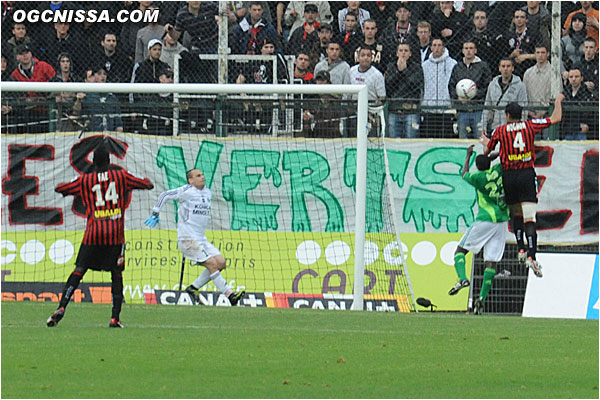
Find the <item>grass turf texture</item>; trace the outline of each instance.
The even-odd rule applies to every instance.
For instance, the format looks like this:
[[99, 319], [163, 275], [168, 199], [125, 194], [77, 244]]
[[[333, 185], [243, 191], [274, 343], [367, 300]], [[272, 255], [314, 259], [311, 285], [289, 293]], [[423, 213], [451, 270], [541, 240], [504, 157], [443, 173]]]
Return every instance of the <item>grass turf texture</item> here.
[[598, 398], [598, 321], [545, 319], [436, 313], [408, 314], [366, 312], [202, 307], [125, 305], [122, 315], [126, 329], [108, 329], [110, 305], [71, 304], [57, 328], [47, 328], [44, 322], [57, 305], [49, 303], [2, 302], [2, 376], [1, 398], [358, 398]]

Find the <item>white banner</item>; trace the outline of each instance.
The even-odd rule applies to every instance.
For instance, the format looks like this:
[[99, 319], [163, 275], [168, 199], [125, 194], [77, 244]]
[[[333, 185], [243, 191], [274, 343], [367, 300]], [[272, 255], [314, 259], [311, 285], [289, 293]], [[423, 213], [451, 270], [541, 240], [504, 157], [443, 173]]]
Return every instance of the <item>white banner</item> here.
[[[113, 152], [112, 163], [151, 180], [156, 188], [152, 191], [135, 191], [126, 218], [126, 228], [139, 229], [161, 191], [185, 184], [185, 172], [193, 167], [202, 169], [213, 193], [212, 230], [300, 231], [353, 232], [354, 225], [355, 139], [276, 139], [265, 137], [217, 138], [213, 136], [159, 137], [128, 134], [114, 134], [109, 137]], [[47, 229], [84, 230], [85, 219], [75, 214], [84, 212], [76, 199], [65, 198], [54, 192], [55, 186], [91, 169], [91, 153], [103, 136], [88, 136], [81, 138], [74, 134], [50, 135], [2, 135], [2, 231], [31, 231]], [[477, 211], [475, 190], [461, 179], [460, 172], [469, 142], [456, 140], [399, 140], [389, 139], [387, 143], [393, 194], [401, 232], [464, 232], [473, 221]], [[598, 142], [582, 142], [542, 142], [538, 147], [536, 168], [539, 180], [538, 229], [540, 243], [560, 244], [598, 242]], [[390, 231], [390, 218], [382, 148], [369, 148], [368, 159], [368, 196], [367, 229], [371, 232]], [[169, 203], [161, 216], [164, 229], [175, 229], [175, 204]], [[507, 241], [515, 239], [507, 232]]]
[[599, 311], [598, 272], [598, 254], [571, 254], [549, 253], [538, 253], [537, 258], [543, 267], [543, 275], [541, 279], [534, 276], [533, 272], [529, 270], [527, 286], [522, 315], [526, 317], [557, 318], [598, 319]]

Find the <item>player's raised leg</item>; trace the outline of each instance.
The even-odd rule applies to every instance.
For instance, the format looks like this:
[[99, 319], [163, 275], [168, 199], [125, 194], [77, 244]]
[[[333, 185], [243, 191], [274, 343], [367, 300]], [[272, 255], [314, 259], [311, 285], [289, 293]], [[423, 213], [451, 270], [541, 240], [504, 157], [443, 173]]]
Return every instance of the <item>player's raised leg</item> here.
[[530, 202], [525, 202], [521, 204], [523, 212], [525, 234], [527, 238], [527, 255], [526, 266], [532, 270], [536, 276], [541, 278], [543, 276], [542, 271], [542, 267], [536, 259], [537, 247], [536, 216], [536, 203]]
[[467, 250], [459, 246], [457, 246], [454, 257], [454, 266], [459, 280], [449, 291], [448, 295], [455, 295], [462, 289], [469, 286], [471, 282], [466, 278], [465, 257], [468, 252]]
[[67, 307], [72, 296], [86, 272], [88, 268], [82, 267], [76, 267], [74, 271], [70, 275], [63, 289], [62, 296], [60, 300], [58, 308], [51, 315], [47, 320], [46, 323], [48, 327], [53, 327], [57, 325], [64, 316], [66, 308]]
[[511, 228], [515, 236], [517, 242], [518, 252], [518, 261], [521, 265], [525, 264], [527, 257], [527, 253], [525, 248], [524, 237], [524, 221], [522, 213], [521, 204], [515, 204], [510, 206], [511, 214]]
[[204, 268], [202, 272], [193, 283], [186, 287], [185, 291], [190, 295], [195, 304], [200, 304], [199, 295], [198, 297], [197, 291], [205, 285], [211, 280], [211, 275], [208, 269]]
[[226, 268], [226, 262], [224, 258], [220, 253], [216, 256], [212, 257], [204, 262], [204, 264], [210, 272], [210, 278], [213, 282], [219, 291], [220, 291], [226, 296], [227, 296], [232, 306], [237, 305], [241, 298], [245, 295], [245, 291], [235, 293], [232, 289], [227, 283], [223, 277], [220, 272]]

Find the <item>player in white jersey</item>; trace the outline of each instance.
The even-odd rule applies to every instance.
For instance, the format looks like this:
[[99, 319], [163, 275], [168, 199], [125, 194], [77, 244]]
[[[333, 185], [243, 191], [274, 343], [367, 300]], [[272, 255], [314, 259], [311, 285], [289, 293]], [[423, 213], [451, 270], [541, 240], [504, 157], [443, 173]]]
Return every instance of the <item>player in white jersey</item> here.
[[159, 214], [162, 207], [167, 200], [178, 200], [178, 212], [179, 216], [177, 228], [178, 232], [178, 247], [186, 259], [207, 267], [194, 282], [186, 288], [186, 292], [199, 304], [199, 299], [197, 291], [212, 279], [217, 288], [228, 298], [232, 305], [236, 305], [244, 295], [244, 291], [235, 294], [222, 276], [220, 272], [226, 268], [226, 261], [217, 248], [206, 239], [205, 232], [210, 221], [211, 203], [211, 190], [205, 187], [205, 178], [201, 170], [193, 169], [186, 173], [188, 184], [162, 193], [153, 209], [152, 214], [145, 222], [146, 226], [153, 227], [159, 224]]

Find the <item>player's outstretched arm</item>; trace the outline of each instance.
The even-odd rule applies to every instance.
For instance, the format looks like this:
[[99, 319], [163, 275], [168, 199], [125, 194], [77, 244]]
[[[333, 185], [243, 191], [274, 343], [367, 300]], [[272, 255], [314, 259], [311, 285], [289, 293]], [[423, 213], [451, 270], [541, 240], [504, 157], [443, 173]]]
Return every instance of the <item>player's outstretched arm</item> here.
[[491, 150], [488, 147], [488, 146], [490, 139], [486, 136], [485, 132], [481, 134], [480, 139], [481, 144], [482, 142], [483, 148], [483, 153], [484, 155], [488, 155], [489, 154]]
[[467, 152], [463, 167], [462, 168], [462, 177], [463, 177], [469, 172], [470, 166], [470, 160], [473, 153], [474, 145], [471, 145], [467, 148]]
[[555, 103], [554, 109], [552, 114], [550, 117], [551, 124], [555, 124], [560, 122], [562, 118], [562, 102], [565, 98], [565, 96], [561, 93], [559, 93], [556, 98]]
[[160, 194], [156, 204], [153, 208], [152, 213], [145, 221], [145, 225], [146, 225], [152, 228], [158, 225], [160, 228], [160, 221], [159, 214], [162, 207], [167, 200], [176, 200], [180, 198], [181, 194], [190, 186], [188, 185], [172, 190], [166, 191]]
[[125, 171], [125, 180], [127, 184], [128, 189], [134, 190], [132, 189], [153, 190], [154, 186], [151, 181], [147, 178], [142, 178], [138, 177], [129, 171]]
[[80, 184], [79, 186], [80, 177], [75, 177], [77, 178], [74, 178], [69, 182], [62, 183], [57, 185], [55, 189], [55, 192], [62, 194], [63, 196], [74, 195], [78, 195], [80, 190]]

